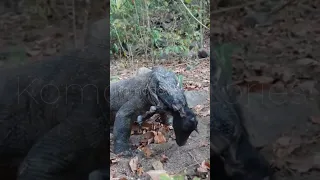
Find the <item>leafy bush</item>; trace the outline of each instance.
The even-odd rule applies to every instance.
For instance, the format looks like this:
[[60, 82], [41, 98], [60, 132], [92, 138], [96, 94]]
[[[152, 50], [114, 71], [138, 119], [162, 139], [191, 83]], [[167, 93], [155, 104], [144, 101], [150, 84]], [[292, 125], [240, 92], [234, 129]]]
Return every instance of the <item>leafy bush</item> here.
[[187, 55], [191, 48], [198, 49], [201, 43], [193, 46], [194, 42], [202, 42], [204, 28], [197, 20], [207, 27], [209, 27], [209, 0], [194, 1], [188, 0], [151, 0], [110, 0], [110, 20], [111, 26], [110, 30], [111, 42], [111, 54], [128, 56], [129, 55], [145, 55], [160, 58], [171, 54], [182, 55]]

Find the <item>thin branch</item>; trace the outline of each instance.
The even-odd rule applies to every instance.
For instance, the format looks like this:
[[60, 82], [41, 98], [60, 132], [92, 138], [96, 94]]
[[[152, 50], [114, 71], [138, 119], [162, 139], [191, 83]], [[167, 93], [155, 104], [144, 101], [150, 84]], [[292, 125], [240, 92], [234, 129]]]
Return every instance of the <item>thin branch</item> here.
[[183, 0], [180, 0], [180, 1], [188, 12], [196, 21], [204, 27], [204, 28], [209, 29], [209, 28], [202, 23], [195, 17], [194, 16], [189, 9], [184, 3]]

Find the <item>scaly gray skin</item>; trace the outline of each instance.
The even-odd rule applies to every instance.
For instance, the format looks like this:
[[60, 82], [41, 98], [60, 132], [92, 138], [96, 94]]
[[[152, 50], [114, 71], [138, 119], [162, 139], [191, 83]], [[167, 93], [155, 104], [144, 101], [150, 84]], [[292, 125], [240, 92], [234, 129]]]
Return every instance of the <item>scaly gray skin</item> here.
[[[223, 67], [218, 83], [213, 81], [214, 78], [211, 78], [210, 87], [211, 91], [210, 95], [211, 103], [210, 128], [211, 154], [211, 160], [216, 161], [213, 165], [212, 172], [213, 179], [224, 180], [262, 180], [267, 179], [270, 174], [270, 169], [269, 164], [266, 160], [252, 145], [249, 140], [248, 134], [245, 127], [243, 125], [244, 119], [240, 108], [236, 101], [236, 96], [232, 88], [227, 89], [228, 84], [227, 79], [228, 74]], [[218, 67], [215, 60], [211, 55], [210, 70], [213, 75], [216, 72]]]
[[87, 179], [90, 172], [96, 169], [103, 168], [108, 162], [109, 135], [108, 122], [108, 105], [105, 95], [109, 81], [108, 77], [109, 73], [108, 67], [104, 67], [109, 47], [108, 30], [108, 17], [93, 24], [91, 32], [87, 40], [88, 46], [81, 50], [76, 50], [65, 53], [60, 56], [18, 67], [0, 69], [0, 160], [10, 164], [11, 157], [17, 158], [20, 165], [17, 175], [17, 180], [32, 180]]
[[[187, 107], [187, 103], [183, 91], [180, 87], [177, 79], [174, 73], [168, 71], [162, 67], [153, 67], [152, 71], [124, 80], [112, 83], [110, 89], [110, 99], [111, 113], [116, 113], [113, 132], [114, 138], [114, 153], [118, 154], [122, 153], [126, 155], [132, 155], [130, 150], [129, 139], [131, 130], [131, 126], [138, 116], [144, 114], [152, 106], [156, 106], [157, 108], [178, 113], [181, 118], [185, 118], [186, 116], [185, 107]], [[180, 128], [177, 124], [172, 128], [176, 129]], [[179, 137], [179, 134], [175, 135]]]

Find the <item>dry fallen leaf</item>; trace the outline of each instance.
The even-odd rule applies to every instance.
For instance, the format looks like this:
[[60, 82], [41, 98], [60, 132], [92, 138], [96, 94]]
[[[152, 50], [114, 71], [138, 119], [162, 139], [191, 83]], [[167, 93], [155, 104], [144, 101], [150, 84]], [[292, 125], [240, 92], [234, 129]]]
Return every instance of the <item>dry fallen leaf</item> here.
[[138, 177], [139, 175], [140, 177], [143, 173], [144, 172], [142, 167], [139, 167], [137, 170]]
[[164, 125], [159, 128], [159, 132], [162, 132], [160, 133], [165, 134], [169, 132], [171, 127], [171, 126]]
[[144, 153], [144, 154], [148, 159], [152, 154], [152, 153], [150, 149], [150, 147], [149, 149], [146, 145], [145, 147], [142, 147], [141, 149]]
[[154, 128], [154, 123], [152, 122], [146, 121], [142, 123], [141, 128], [144, 129], [149, 130], [153, 130]]
[[157, 133], [154, 138], [154, 142], [157, 144], [161, 144], [166, 142], [166, 138], [164, 136], [161, 132], [157, 132]]
[[206, 168], [208, 170], [210, 170], [210, 162], [204, 160], [201, 164], [201, 167]]
[[143, 134], [143, 138], [147, 143], [148, 144], [152, 143], [154, 139], [155, 135], [154, 131], [151, 131], [147, 132]]
[[199, 167], [197, 168], [197, 172], [200, 173], [208, 173], [210, 169], [210, 164], [208, 162], [204, 161], [203, 161]]
[[138, 156], [136, 156], [130, 160], [129, 165], [132, 171], [132, 172], [136, 172], [138, 168]]
[[160, 162], [164, 163], [167, 162], [168, 158], [165, 154], [162, 154], [161, 157]]
[[136, 134], [142, 133], [141, 132], [140, 128], [137, 124], [133, 124], [131, 127], [131, 135]]

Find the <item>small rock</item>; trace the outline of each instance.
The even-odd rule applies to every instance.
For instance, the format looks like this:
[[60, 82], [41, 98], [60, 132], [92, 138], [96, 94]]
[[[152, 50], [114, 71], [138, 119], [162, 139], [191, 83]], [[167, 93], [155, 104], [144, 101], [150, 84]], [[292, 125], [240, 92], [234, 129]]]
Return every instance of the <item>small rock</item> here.
[[159, 161], [154, 161], [152, 164], [152, 165], [155, 171], [156, 170], [163, 170], [163, 164]]
[[198, 51], [198, 58], [205, 58], [209, 56], [207, 52], [205, 51], [207, 50], [201, 49]]

